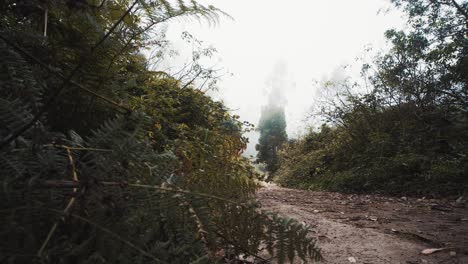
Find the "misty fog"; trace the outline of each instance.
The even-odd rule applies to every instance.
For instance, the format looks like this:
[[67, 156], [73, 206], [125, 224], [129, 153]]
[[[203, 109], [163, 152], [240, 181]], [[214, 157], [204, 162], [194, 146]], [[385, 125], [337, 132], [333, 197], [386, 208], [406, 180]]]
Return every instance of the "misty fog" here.
[[[173, 48], [179, 50], [179, 55], [168, 59], [169, 63], [183, 65], [183, 59], [192, 52], [192, 46], [180, 39], [182, 32], [189, 31], [206, 46], [214, 47], [218, 52], [205, 63], [223, 69], [224, 73], [218, 84], [219, 90], [209, 92], [214, 98], [222, 100], [243, 120], [258, 124], [262, 107], [272, 102], [285, 107], [288, 134], [290, 138], [298, 137], [317, 122], [310, 118], [315, 102], [328, 92], [322, 91], [325, 83], [330, 80], [342, 80], [349, 76], [358, 79], [361, 65], [358, 59], [386, 49], [384, 31], [390, 28], [402, 28], [401, 14], [397, 10], [387, 9], [389, 2], [384, 0], [369, 0], [351, 1], [347, 0], [315, 1], [235, 1], [221, 0], [216, 2], [216, 6], [227, 12], [233, 19], [225, 19], [215, 26], [197, 22], [173, 24], [167, 29], [167, 35], [172, 42]], [[255, 155], [255, 144], [259, 138], [256, 132], [247, 133], [251, 143], [244, 155]], [[248, 9], [243, 8], [248, 5]]]

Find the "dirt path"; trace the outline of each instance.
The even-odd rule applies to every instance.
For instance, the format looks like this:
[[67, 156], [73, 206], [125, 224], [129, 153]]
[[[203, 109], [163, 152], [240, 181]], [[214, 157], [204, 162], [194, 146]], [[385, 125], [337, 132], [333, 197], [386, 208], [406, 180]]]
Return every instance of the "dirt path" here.
[[[395, 264], [399, 263], [410, 264], [423, 263], [468, 264], [468, 209], [465, 202], [448, 201], [429, 199], [393, 198], [376, 195], [347, 195], [338, 193], [318, 192], [281, 188], [274, 185], [267, 184], [260, 190], [258, 197], [264, 209], [276, 211], [283, 215], [293, 217], [315, 227], [315, 233], [325, 258], [324, 263], [355, 263], [367, 263], [371, 264], [388, 263]], [[429, 255], [422, 255], [421, 251], [428, 248], [446, 248], [448, 249]]]

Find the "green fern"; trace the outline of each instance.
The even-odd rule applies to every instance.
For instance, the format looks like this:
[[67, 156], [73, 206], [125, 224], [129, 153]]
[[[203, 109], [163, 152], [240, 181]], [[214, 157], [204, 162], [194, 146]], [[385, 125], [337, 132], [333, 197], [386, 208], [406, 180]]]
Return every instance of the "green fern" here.
[[[0, 30], [3, 34], [0, 44], [0, 136], [2, 140], [25, 127], [8, 145], [0, 150], [0, 171], [2, 187], [0, 194], [0, 263], [213, 263], [240, 260], [242, 255], [262, 259], [262, 246], [268, 245], [272, 256], [280, 256], [279, 262], [299, 256], [304, 260], [319, 255], [306, 227], [261, 211], [252, 199], [256, 189], [252, 167], [238, 154], [245, 146], [241, 123], [231, 116], [221, 104], [191, 89], [182, 89], [174, 79], [148, 72], [138, 51], [148, 39], [151, 27], [140, 21], [154, 25], [173, 18], [192, 17], [216, 22], [222, 12], [213, 7], [192, 2], [141, 1], [131, 13], [128, 9], [132, 2], [110, 1], [74, 6], [66, 1], [49, 1], [48, 10], [49, 21], [47, 38], [39, 37], [45, 7], [40, 0], [18, 4], [11, 0], [0, 4]], [[44, 104], [62, 84], [63, 89], [52, 104]], [[116, 109], [122, 104], [131, 111], [121, 114]], [[63, 80], [70, 76], [69, 83]]]

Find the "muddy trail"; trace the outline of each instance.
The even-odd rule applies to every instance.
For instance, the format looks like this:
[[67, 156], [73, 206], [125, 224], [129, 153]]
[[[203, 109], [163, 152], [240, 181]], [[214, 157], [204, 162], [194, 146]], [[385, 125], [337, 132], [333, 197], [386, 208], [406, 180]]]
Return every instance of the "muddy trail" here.
[[[322, 263], [367, 263], [371, 264], [390, 263], [418, 264], [423, 263], [468, 264], [468, 207], [465, 201], [408, 198], [404, 197], [398, 198], [375, 195], [352, 195], [328, 192], [322, 192], [288, 189], [266, 184], [257, 195], [264, 209], [275, 211], [284, 216], [293, 217], [314, 227], [314, 232], [325, 259]], [[442, 250], [429, 254], [422, 254], [423, 250], [438, 248]]]

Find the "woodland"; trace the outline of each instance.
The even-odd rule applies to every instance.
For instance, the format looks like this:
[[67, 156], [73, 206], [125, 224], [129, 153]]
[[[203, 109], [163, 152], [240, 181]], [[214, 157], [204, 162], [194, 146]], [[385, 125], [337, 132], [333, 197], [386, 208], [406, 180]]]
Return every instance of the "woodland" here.
[[381, 53], [371, 61], [363, 64], [361, 74], [363, 80], [355, 81], [348, 79], [338, 82], [329, 82], [325, 85], [329, 96], [317, 103], [313, 115], [321, 117], [322, 125], [317, 129], [312, 129], [300, 139], [291, 140], [285, 144], [275, 157], [275, 169], [270, 171], [275, 181], [282, 186], [316, 190], [327, 190], [354, 193], [375, 193], [395, 195], [443, 197], [460, 197], [467, 193], [468, 185], [468, 2], [459, 4], [455, 1], [414, 1], [392, 0], [393, 5], [402, 10], [407, 18], [405, 30], [387, 29], [385, 36], [390, 45], [389, 51]]
[[395, 195], [463, 196], [468, 188], [468, 3], [449, 0], [391, 0], [392, 4], [406, 14], [408, 28], [404, 31], [388, 30], [385, 34], [392, 48], [362, 67], [363, 82], [329, 83], [334, 95], [316, 106], [324, 124], [318, 129], [311, 129], [303, 138], [287, 140], [284, 108], [266, 109], [257, 128], [208, 95], [207, 91], [216, 86], [219, 77], [214, 70], [203, 66], [200, 60], [212, 56], [213, 48], [205, 48], [188, 32], [182, 37], [199, 48], [193, 52], [190, 65], [177, 74], [157, 70], [156, 64], [170, 55], [169, 42], [160, 26], [175, 21], [197, 22], [215, 24], [230, 15], [215, 7], [194, 1], [140, 0], [0, 0], [0, 263], [284, 263], [320, 261], [323, 257], [312, 227], [303, 222], [262, 208], [256, 198], [261, 176], [250, 160], [242, 155], [249, 142], [244, 134], [255, 129], [260, 132], [257, 163], [263, 163], [272, 180], [281, 186], [318, 190]]

